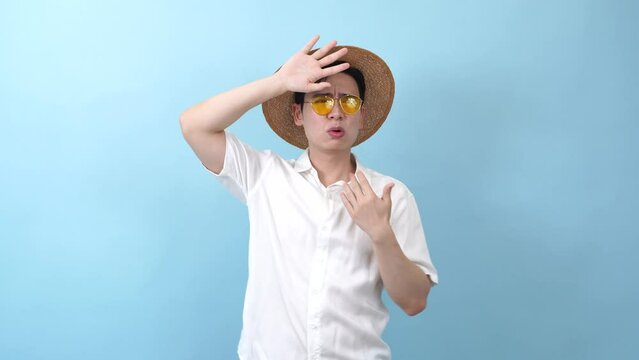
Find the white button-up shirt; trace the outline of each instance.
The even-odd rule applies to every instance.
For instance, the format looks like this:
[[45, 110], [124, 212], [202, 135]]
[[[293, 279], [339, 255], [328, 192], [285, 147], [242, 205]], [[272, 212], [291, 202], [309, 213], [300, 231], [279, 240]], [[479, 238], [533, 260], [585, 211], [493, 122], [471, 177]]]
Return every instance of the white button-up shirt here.
[[[345, 183], [340, 181], [327, 187], [322, 185], [306, 151], [297, 160], [285, 160], [270, 151], [256, 151], [227, 131], [224, 165], [219, 175], [212, 172], [226, 188], [247, 204], [250, 224], [249, 255], [249, 273], [243, 313], [243, 328], [238, 349], [240, 359], [248, 360], [327, 359], [390, 359], [390, 350], [380, 336], [388, 321], [388, 312], [381, 300], [382, 283], [369, 236], [355, 224], [342, 203], [339, 195]], [[415, 199], [402, 182], [363, 167], [356, 159], [357, 169], [363, 171], [375, 192], [380, 196], [386, 183], [395, 182], [392, 192], [391, 226], [404, 253], [437, 284], [437, 273], [431, 261]]]

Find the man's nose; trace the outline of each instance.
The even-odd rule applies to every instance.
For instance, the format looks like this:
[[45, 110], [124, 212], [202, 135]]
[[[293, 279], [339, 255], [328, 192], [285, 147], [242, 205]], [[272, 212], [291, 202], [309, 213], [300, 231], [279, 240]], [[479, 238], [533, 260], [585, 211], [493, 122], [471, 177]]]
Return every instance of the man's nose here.
[[344, 114], [339, 104], [339, 100], [335, 100], [335, 103], [333, 107], [327, 117], [332, 120], [342, 120], [344, 116]]

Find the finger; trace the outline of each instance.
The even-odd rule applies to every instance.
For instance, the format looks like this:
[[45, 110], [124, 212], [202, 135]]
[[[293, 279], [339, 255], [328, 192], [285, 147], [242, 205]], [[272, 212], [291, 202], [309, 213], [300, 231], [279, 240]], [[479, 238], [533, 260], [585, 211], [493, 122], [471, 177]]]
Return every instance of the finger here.
[[341, 48], [341, 49], [335, 52], [320, 59], [319, 62], [322, 67], [330, 64], [334, 62], [343, 56], [348, 52], [348, 48]]
[[317, 60], [318, 60], [322, 58], [327, 54], [329, 53], [332, 48], [334, 48], [337, 43], [335, 40], [333, 40], [318, 50], [314, 52], [311, 56]]
[[354, 208], [353, 206], [344, 193], [343, 192], [339, 194], [345, 207], [350, 216], [353, 217]]
[[326, 68], [322, 69], [322, 73], [321, 78], [325, 78], [343, 71], [349, 68], [350, 64], [346, 63], [342, 63], [344, 64], [341, 64]]
[[373, 194], [374, 192], [363, 171], [359, 170], [357, 172], [357, 178], [361, 187], [363, 193], [366, 194]]
[[300, 51], [307, 54], [313, 47], [316, 44], [320, 37], [319, 35], [315, 35]]
[[354, 191], [350, 184], [347, 183], [346, 186], [343, 187], [343, 191], [347, 197], [351, 202], [353, 205], [353, 206], [357, 204], [357, 196]]
[[315, 92], [323, 90], [328, 88], [332, 85], [330, 83], [326, 82], [323, 82], [319, 83], [315, 83], [309, 84], [307, 85], [307, 89], [305, 92], [309, 93], [310, 92]]
[[361, 185], [358, 178], [356, 176], [352, 175], [351, 176], [351, 187], [356, 195], [357, 196], [366, 196], [366, 194], [361, 186]]
[[390, 200], [391, 198], [391, 191], [395, 184], [393, 183], [389, 183], [387, 184], [386, 184], [383, 190], [382, 200]]

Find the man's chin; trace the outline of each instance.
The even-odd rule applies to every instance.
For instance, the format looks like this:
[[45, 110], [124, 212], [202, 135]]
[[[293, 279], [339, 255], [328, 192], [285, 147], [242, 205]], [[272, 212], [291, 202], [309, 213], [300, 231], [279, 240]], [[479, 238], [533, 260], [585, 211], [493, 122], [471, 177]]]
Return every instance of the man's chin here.
[[352, 144], [346, 143], [343, 143], [339, 144], [330, 144], [323, 147], [327, 151], [341, 151], [350, 152], [351, 148], [352, 148]]

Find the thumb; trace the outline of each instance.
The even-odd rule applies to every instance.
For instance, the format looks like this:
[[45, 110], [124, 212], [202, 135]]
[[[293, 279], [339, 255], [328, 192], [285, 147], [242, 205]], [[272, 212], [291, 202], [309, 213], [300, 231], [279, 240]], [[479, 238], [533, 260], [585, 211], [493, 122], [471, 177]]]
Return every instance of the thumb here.
[[385, 186], [383, 190], [382, 199], [382, 200], [386, 202], [387, 200], [390, 204], [391, 198], [391, 191], [395, 184], [394, 183], [390, 183], [386, 185]]

